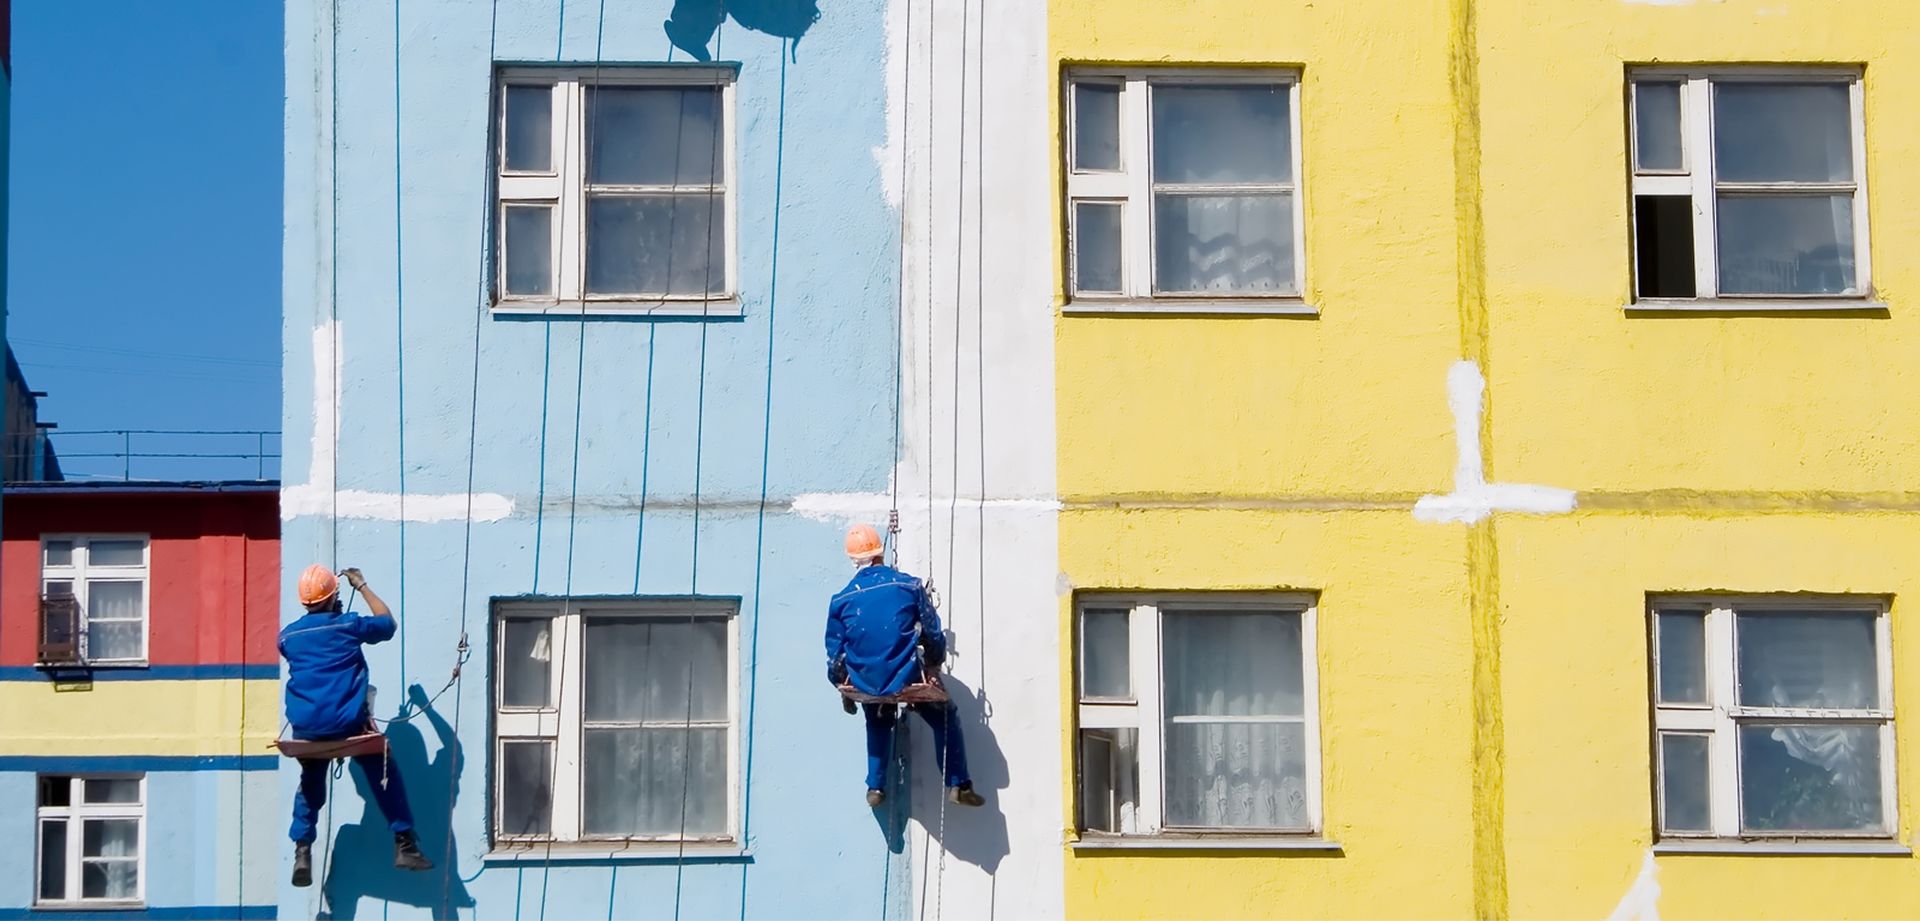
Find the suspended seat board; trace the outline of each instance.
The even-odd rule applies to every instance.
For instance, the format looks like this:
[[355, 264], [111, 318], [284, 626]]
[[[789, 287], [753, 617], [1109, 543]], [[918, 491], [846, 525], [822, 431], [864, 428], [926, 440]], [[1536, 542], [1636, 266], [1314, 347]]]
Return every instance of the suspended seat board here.
[[387, 755], [387, 737], [379, 731], [370, 731], [347, 738], [323, 741], [292, 739], [277, 739], [273, 744], [284, 756], [304, 760], [326, 760], [340, 758], [350, 758], [365, 755]]
[[920, 681], [907, 685], [897, 695], [885, 696], [870, 695], [856, 689], [849, 683], [842, 683], [838, 689], [844, 697], [857, 703], [892, 704], [943, 703], [951, 700], [937, 672], [925, 673]]

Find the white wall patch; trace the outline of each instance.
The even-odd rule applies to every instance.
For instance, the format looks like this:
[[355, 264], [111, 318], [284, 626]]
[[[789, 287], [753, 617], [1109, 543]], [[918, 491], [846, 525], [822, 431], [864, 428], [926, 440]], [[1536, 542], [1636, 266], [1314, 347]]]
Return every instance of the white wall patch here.
[[1541, 485], [1485, 482], [1485, 460], [1479, 447], [1486, 382], [1475, 362], [1463, 359], [1450, 368], [1447, 377], [1449, 407], [1453, 413], [1457, 456], [1453, 492], [1446, 494], [1425, 496], [1416, 502], [1413, 515], [1421, 521], [1475, 523], [1499, 511], [1535, 514], [1556, 514], [1570, 512], [1576, 507], [1576, 494], [1571, 490]]

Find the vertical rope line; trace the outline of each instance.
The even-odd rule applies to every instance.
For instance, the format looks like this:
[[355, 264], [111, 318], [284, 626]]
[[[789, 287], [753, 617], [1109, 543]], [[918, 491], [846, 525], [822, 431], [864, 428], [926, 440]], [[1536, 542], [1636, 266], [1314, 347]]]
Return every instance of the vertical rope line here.
[[979, 30], [982, 40], [974, 50], [981, 60], [976, 72], [976, 119], [982, 122], [974, 131], [976, 180], [975, 185], [975, 296], [977, 439], [979, 482], [979, 494], [977, 508], [976, 601], [978, 616], [978, 629], [975, 647], [979, 665], [979, 694], [981, 699], [983, 723], [989, 714], [990, 707], [987, 701], [986, 592], [987, 581], [985, 577], [987, 478], [985, 358], [984, 287], [984, 137], [987, 131], [985, 123], [984, 84], [987, 77], [985, 66], [985, 41], [988, 3], [983, 0], [978, 13]]
[[340, 456], [339, 419], [341, 389], [339, 379], [339, 344], [341, 336], [339, 323], [338, 270], [339, 238], [338, 223], [340, 207], [338, 163], [339, 144], [338, 51], [340, 0], [330, 2], [331, 25], [329, 77], [330, 134], [330, 157], [329, 180], [331, 203], [329, 222], [329, 369], [326, 378], [332, 393], [327, 395], [331, 416], [331, 487], [329, 529], [331, 569], [339, 570], [339, 521], [338, 508]]
[[893, 456], [894, 468], [889, 478], [891, 513], [896, 520], [899, 509], [900, 480], [905, 468], [902, 456], [902, 416], [904, 381], [905, 320], [909, 276], [907, 240], [909, 226], [906, 203], [910, 155], [909, 123], [911, 107], [911, 91], [914, 0], [905, 0], [905, 26], [903, 34], [903, 61], [900, 78], [901, 96], [901, 117], [899, 143], [900, 164], [897, 203], [899, 223], [898, 250], [898, 293], [896, 303], [894, 337], [896, 347], [894, 357]]
[[245, 764], [247, 713], [247, 684], [248, 642], [250, 635], [250, 611], [248, 586], [250, 582], [250, 550], [247, 529], [242, 528], [240, 536], [242, 587], [240, 598], [240, 644], [238, 660], [241, 664], [239, 687], [239, 727], [237, 735], [237, 750], [241, 752], [240, 765], [237, 775], [237, 794], [238, 798], [236, 846], [237, 852], [237, 866], [235, 908], [236, 921], [242, 916], [245, 904], [244, 891], [246, 876], [246, 809], [248, 774]]
[[[724, 71], [715, 69], [712, 102], [714, 114], [709, 123], [711, 136], [707, 175], [708, 204], [704, 260], [696, 409], [690, 595], [698, 597], [700, 529], [704, 440], [704, 413], [712, 289], [713, 259], [712, 252], [718, 179], [723, 179], [722, 140], [730, 126], [731, 114], [726, 109], [722, 84]], [[676, 852], [674, 918], [678, 921], [681, 915], [685, 864], [686, 830], [692, 755], [691, 732], [693, 663], [690, 658], [686, 664], [685, 709], [682, 754], [683, 768], [679, 833]], [[724, 41], [725, 17], [716, 28], [714, 58], [720, 60]], [[688, 640], [691, 645], [698, 605], [688, 604]]]
[[[491, 242], [489, 231], [495, 204], [491, 195], [484, 200], [479, 222], [477, 285], [474, 319], [470, 391], [470, 410], [460, 590], [460, 647], [466, 648], [469, 632], [473, 518], [473, 498], [476, 475], [478, 398], [481, 357], [481, 332], [490, 304], [489, 278]], [[464, 673], [456, 666], [452, 731], [454, 740], [448, 756], [449, 766], [446, 831], [442, 867], [443, 875], [441, 904], [446, 917], [458, 918], [458, 912], [452, 901], [451, 887], [458, 872], [454, 838], [454, 810], [464, 744], [460, 735], [464, 690]], [[499, 84], [495, 67], [497, 48], [498, 0], [491, 0], [487, 59], [489, 83], [484, 135], [487, 141], [482, 159], [483, 182], [494, 186], [495, 127], [499, 114], [504, 112], [504, 94], [498, 99], [499, 110], [495, 108], [495, 89]]]
[[[775, 352], [775, 323], [778, 298], [779, 262], [784, 169], [784, 134], [786, 111], [787, 71], [792, 39], [785, 39], [782, 44], [779, 91], [780, 105], [777, 117], [772, 230], [767, 317], [767, 366], [763, 396], [761, 476], [759, 501], [757, 507], [752, 622], [748, 651], [747, 675], [748, 685], [745, 732], [746, 744], [742, 785], [742, 847], [751, 847], [751, 815], [755, 717], [757, 698], [757, 655], [762, 612], [762, 595], [767, 502], [769, 491], [770, 448]], [[741, 865], [740, 921], [746, 919], [749, 864]]]
[[[398, 485], [398, 563], [399, 567], [397, 600], [404, 614], [407, 608], [406, 596], [407, 576], [406, 553], [406, 440], [404, 362], [406, 348], [404, 326], [404, 274], [402, 168], [402, 61], [401, 0], [394, 0], [394, 183], [396, 366], [397, 453], [399, 470]], [[398, 641], [403, 707], [407, 676], [407, 618], [403, 616], [400, 621]]]
[[925, 406], [927, 437], [923, 454], [926, 470], [926, 526], [928, 537], [926, 572], [931, 579], [937, 561], [935, 536], [935, 475], [936, 471], [935, 410], [935, 373], [937, 361], [935, 357], [935, 316], [937, 309], [935, 297], [935, 190], [937, 182], [937, 161], [935, 156], [936, 124], [937, 47], [938, 31], [937, 11], [930, 1], [927, 20], [928, 36], [925, 103], [926, 134], [926, 158], [924, 175], [926, 190], [926, 206], [922, 223], [924, 242], [924, 290], [926, 341], [927, 347], [923, 357], [926, 375], [926, 389], [922, 398]]
[[[541, 523], [544, 506], [551, 357], [552, 322], [545, 323], [545, 338], [541, 414], [539, 495], [534, 553], [534, 593], [538, 594], [538, 581], [541, 553]], [[547, 815], [548, 828], [543, 851], [539, 916], [544, 921], [551, 868], [551, 855], [555, 834], [555, 805], [560, 748], [557, 734], [550, 744]], [[560, 159], [563, 173], [573, 145], [575, 107], [570, 97], [563, 114]], [[568, 636], [572, 643], [562, 644], [555, 692], [564, 696], [566, 675], [572, 654], [580, 646], [569, 627]], [[566, 21], [566, 1], [559, 0], [554, 59], [556, 63], [563, 59]], [[570, 623], [571, 606], [568, 602], [550, 624], [550, 632], [557, 640], [560, 627]], [[562, 196], [556, 204], [556, 218], [563, 234], [567, 226], [564, 216], [566, 198]]]

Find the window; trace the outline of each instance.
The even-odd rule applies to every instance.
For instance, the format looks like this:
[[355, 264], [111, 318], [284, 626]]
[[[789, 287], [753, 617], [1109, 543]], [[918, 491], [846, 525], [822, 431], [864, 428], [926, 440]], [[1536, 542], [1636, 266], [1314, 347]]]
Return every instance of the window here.
[[[1292, 74], [1269, 72], [1080, 72], [1069, 80], [1067, 90], [1069, 278], [1073, 299], [1098, 309], [1102, 300], [1175, 308], [1180, 301], [1240, 299], [1243, 309], [1274, 310], [1273, 298], [1297, 298], [1301, 291], [1298, 116], [1298, 82]], [[1209, 309], [1233, 309], [1229, 301], [1212, 303]]]
[[39, 775], [37, 808], [38, 844], [36, 904], [52, 906], [106, 903], [135, 908], [144, 900], [143, 856], [145, 840], [144, 779], [141, 775], [96, 776]]
[[1153, 598], [1085, 597], [1078, 606], [1078, 728], [1079, 827], [1088, 834], [1150, 835], [1166, 833], [1310, 834], [1319, 828], [1319, 780], [1312, 599], [1199, 594]]
[[728, 300], [733, 287], [732, 123], [730, 117], [733, 71], [725, 67], [532, 68], [504, 70], [499, 88], [495, 283], [499, 307], [590, 307], [704, 314], [712, 301]]
[[84, 661], [95, 665], [143, 664], [147, 657], [148, 565], [148, 539], [140, 536], [43, 537], [42, 593], [50, 598], [69, 596], [74, 599], [83, 621], [81, 654]]
[[1821, 602], [1710, 599], [1703, 601], [1658, 601], [1652, 606], [1658, 826], [1662, 837], [1891, 837], [1895, 828], [1891, 662], [1885, 608], [1877, 602], [1844, 599]]
[[563, 603], [557, 600], [500, 604], [494, 626], [495, 675], [494, 828], [497, 842], [594, 841], [732, 841], [736, 826], [737, 676], [736, 606], [726, 602], [632, 600]]
[[1870, 291], [1860, 76], [1856, 73], [1723, 71], [1711, 73], [1640, 71], [1630, 81], [1636, 301], [1651, 302], [1720, 299], [1789, 299], [1859, 297]]

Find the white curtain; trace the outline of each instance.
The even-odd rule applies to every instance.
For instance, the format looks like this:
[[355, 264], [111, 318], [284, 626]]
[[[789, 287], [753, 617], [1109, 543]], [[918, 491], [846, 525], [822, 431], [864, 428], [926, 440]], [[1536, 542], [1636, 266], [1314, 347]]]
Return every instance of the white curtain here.
[[726, 626], [722, 620], [588, 618], [585, 622], [585, 710], [583, 831], [592, 836], [673, 836], [721, 834], [727, 829], [728, 688]]
[[1302, 681], [1301, 619], [1297, 613], [1237, 612], [1168, 612], [1163, 621], [1165, 681], [1166, 823], [1173, 827], [1303, 828], [1307, 826], [1305, 760], [1306, 748]]
[[93, 659], [136, 659], [142, 656], [143, 604], [143, 583], [136, 581], [116, 581], [90, 580], [87, 587], [88, 656]]

